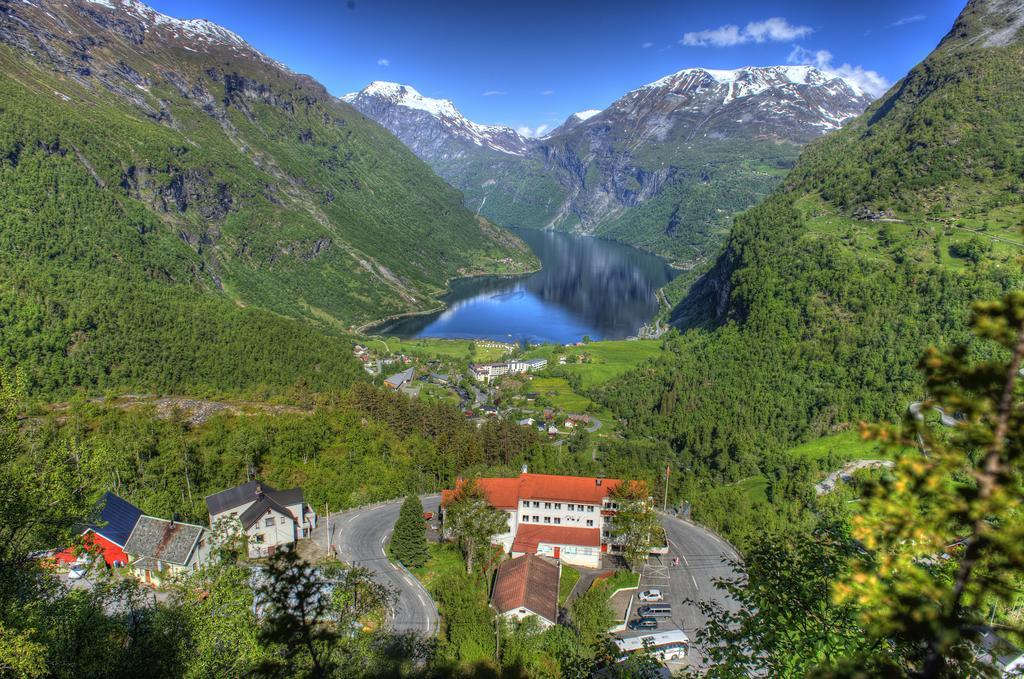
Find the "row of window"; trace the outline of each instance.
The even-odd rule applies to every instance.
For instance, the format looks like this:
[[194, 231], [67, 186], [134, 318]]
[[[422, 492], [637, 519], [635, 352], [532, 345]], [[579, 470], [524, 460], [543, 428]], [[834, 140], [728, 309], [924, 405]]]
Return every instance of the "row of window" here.
[[[550, 524], [561, 525], [561, 517], [554, 517], [546, 516], [542, 518], [544, 524]], [[531, 521], [531, 517], [525, 514], [521, 516], [521, 522], [527, 523]], [[541, 523], [541, 517], [536, 515], [532, 517], [532, 523]], [[593, 527], [594, 523], [593, 519], [586, 519], [586, 527]]]
[[[567, 503], [566, 508], [570, 511], [579, 511], [594, 512], [594, 505], [587, 505], [571, 503]], [[549, 509], [562, 510], [562, 502], [543, 502], [544, 509]], [[530, 508], [532, 503], [532, 508], [540, 508], [542, 502], [538, 501], [522, 500], [522, 508]]]

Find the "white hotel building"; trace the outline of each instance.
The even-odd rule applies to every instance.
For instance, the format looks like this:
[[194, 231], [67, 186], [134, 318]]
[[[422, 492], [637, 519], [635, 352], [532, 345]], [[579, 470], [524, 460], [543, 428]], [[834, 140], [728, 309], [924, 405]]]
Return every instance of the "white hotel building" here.
[[[535, 554], [558, 559], [567, 564], [595, 568], [600, 567], [601, 554], [608, 550], [611, 542], [610, 521], [618, 507], [609, 493], [622, 482], [616, 479], [535, 474], [525, 472], [514, 478], [480, 478], [477, 483], [493, 506], [508, 512], [509, 531], [493, 537], [493, 542], [500, 545], [514, 557], [524, 554]], [[447, 490], [442, 492], [442, 510], [455, 491]]]
[[512, 374], [516, 374], [540, 370], [546, 367], [548, 362], [544, 357], [524, 360], [512, 360], [507, 362], [490, 364], [474, 364], [470, 366], [473, 376], [479, 381], [486, 383], [497, 377]]

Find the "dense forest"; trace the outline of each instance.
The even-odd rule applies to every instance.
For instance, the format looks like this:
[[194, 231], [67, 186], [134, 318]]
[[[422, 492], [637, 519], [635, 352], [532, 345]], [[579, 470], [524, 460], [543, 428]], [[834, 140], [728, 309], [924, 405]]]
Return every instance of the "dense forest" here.
[[1024, 98], [1018, 84], [1024, 77], [1021, 43], [980, 47], [981, 38], [960, 25], [931, 56], [852, 124], [808, 146], [782, 189], [735, 220], [726, 248], [713, 267], [691, 286], [673, 316], [685, 331], [667, 341], [664, 356], [601, 388], [595, 395], [627, 421], [635, 434], [669, 440], [682, 467], [717, 481], [735, 481], [756, 471], [761, 462], [797, 443], [872, 420], [901, 418], [910, 402], [928, 395], [916, 365], [925, 347], [969, 341], [968, 323], [971, 301], [997, 297], [1023, 283], [1018, 260], [1024, 223], [1024, 155], [1018, 142]]

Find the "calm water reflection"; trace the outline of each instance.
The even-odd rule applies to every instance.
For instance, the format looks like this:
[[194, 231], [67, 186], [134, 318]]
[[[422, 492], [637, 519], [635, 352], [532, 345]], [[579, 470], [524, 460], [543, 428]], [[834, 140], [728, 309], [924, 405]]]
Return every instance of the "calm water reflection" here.
[[656, 291], [672, 279], [674, 271], [661, 259], [631, 247], [594, 238], [547, 231], [514, 230], [534, 251], [542, 263], [542, 270], [526, 277], [510, 278], [491, 277], [458, 280], [444, 299], [449, 308], [437, 314], [404, 318], [374, 329], [377, 334], [411, 337], [465, 338], [564, 343], [578, 341], [586, 334], [595, 339], [614, 339], [634, 335], [657, 311]]

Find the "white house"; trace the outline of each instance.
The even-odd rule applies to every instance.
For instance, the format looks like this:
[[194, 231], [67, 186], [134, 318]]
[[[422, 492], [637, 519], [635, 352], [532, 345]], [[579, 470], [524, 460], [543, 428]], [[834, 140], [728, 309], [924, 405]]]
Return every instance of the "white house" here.
[[218, 520], [238, 520], [247, 539], [249, 557], [271, 556], [280, 546], [294, 543], [298, 539], [308, 537], [316, 524], [316, 515], [304, 501], [303, 489], [299, 488], [278, 491], [258, 481], [251, 481], [245, 484], [208, 496], [206, 500], [210, 518], [210, 525], [216, 527]]
[[[525, 471], [516, 478], [484, 478], [476, 480], [491, 505], [507, 512], [509, 517], [509, 530], [492, 538], [492, 542], [499, 544], [512, 555], [535, 554], [546, 556], [570, 564], [594, 568], [600, 567], [600, 556], [612, 545], [610, 522], [618, 507], [610, 493], [622, 482], [617, 479], [531, 474]], [[442, 491], [442, 509], [452, 499], [454, 490]]]
[[558, 600], [561, 566], [559, 562], [531, 555], [524, 555], [503, 562], [496, 573], [492, 596], [492, 605], [503, 616], [510, 619], [523, 619], [532, 615], [536, 616], [544, 628], [556, 624], [558, 615]]

